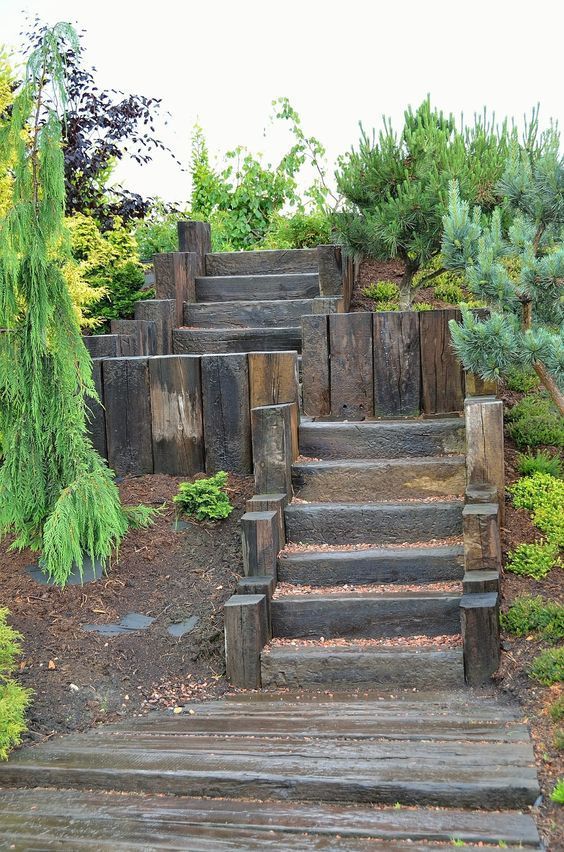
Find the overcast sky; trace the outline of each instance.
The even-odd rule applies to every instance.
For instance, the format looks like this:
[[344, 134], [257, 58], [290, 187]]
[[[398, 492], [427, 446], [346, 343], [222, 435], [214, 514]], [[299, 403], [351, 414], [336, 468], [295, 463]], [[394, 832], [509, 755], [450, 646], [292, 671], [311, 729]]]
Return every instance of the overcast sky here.
[[[212, 152], [221, 152], [242, 144], [274, 161], [289, 145], [288, 135], [266, 131], [273, 98], [286, 95], [302, 117], [303, 130], [318, 137], [327, 148], [330, 165], [357, 140], [359, 119], [368, 128], [379, 127], [382, 114], [389, 115], [397, 127], [407, 104], [417, 106], [429, 92], [436, 107], [470, 117], [486, 105], [499, 117], [512, 116], [519, 122], [539, 100], [545, 125], [551, 116], [563, 124], [562, 69], [562, 6], [555, 0], [537, 0], [533, 4], [510, 0], [402, 0], [339, 0], [182, 0], [152, 0], [148, 3], [117, 0], [0, 0], [1, 19], [0, 42], [17, 48], [25, 12], [38, 15], [49, 25], [64, 19], [86, 29], [87, 60], [97, 68], [99, 85], [161, 98], [169, 117], [160, 134], [183, 162], [188, 162], [191, 129], [196, 120], [202, 125]], [[150, 166], [123, 165], [120, 175], [131, 189], [181, 202], [189, 197], [189, 176], [165, 156], [159, 155]]]

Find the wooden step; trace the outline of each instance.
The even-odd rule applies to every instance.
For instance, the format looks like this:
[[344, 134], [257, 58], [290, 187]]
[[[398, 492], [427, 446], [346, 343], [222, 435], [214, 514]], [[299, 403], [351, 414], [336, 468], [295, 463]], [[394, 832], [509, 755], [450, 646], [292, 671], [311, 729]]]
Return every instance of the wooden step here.
[[292, 470], [294, 489], [297, 496], [307, 501], [322, 502], [371, 501], [420, 497], [460, 495], [464, 493], [466, 482], [465, 456], [452, 456], [377, 460], [369, 459], [348, 459], [300, 462], [294, 464]]
[[[75, 734], [15, 752], [0, 768], [0, 785], [107, 790], [218, 798], [280, 799], [287, 801], [342, 802], [375, 802], [393, 804], [501, 809], [526, 807], [534, 802], [539, 794], [531, 742], [425, 740], [420, 729], [415, 739], [378, 739], [376, 722], [374, 738], [348, 736], [346, 729], [337, 737], [312, 738], [301, 731], [308, 704], [302, 694], [302, 701], [281, 703], [285, 713], [294, 712], [294, 730], [285, 737], [231, 734], [228, 718], [223, 734], [193, 733], [189, 714], [182, 717], [183, 726], [176, 734], [155, 733], [156, 728], [140, 731], [117, 727], [110, 731], [100, 727], [85, 734]], [[329, 705], [329, 712], [346, 719], [346, 702]], [[375, 700], [364, 705], [366, 714], [382, 702]], [[397, 716], [397, 732], [402, 732], [402, 719]], [[195, 717], [199, 715], [198, 705], [190, 705]], [[395, 717], [389, 704], [389, 718]]]
[[332, 646], [330, 642], [318, 646], [314, 643], [294, 646], [287, 644], [278, 646], [275, 642], [264, 650], [261, 656], [261, 674], [263, 687], [291, 688], [329, 687], [335, 689], [358, 686], [373, 689], [404, 688], [408, 683], [412, 689], [457, 688], [464, 686], [464, 677], [462, 648], [448, 648], [434, 647], [431, 639], [426, 646], [418, 648], [399, 648], [359, 646], [353, 640], [349, 643]]
[[281, 250], [264, 250], [249, 252], [243, 251], [239, 252], [211, 253], [206, 255], [206, 276], [252, 275], [279, 274], [318, 273], [318, 266], [317, 249]]
[[301, 330], [299, 326], [275, 328], [199, 329], [189, 329], [183, 328], [175, 329], [173, 333], [173, 344], [175, 354], [206, 354], [261, 351], [301, 351], [302, 341]]
[[462, 579], [464, 571], [463, 546], [452, 546], [413, 548], [377, 548], [343, 551], [304, 551], [300, 552], [282, 551], [278, 561], [278, 581], [313, 586], [325, 586], [346, 584], [389, 583], [408, 584], [442, 582]]
[[198, 302], [213, 302], [235, 300], [269, 300], [310, 299], [319, 297], [319, 277], [317, 273], [301, 273], [295, 274], [260, 275], [217, 276], [196, 277], [196, 294]]
[[465, 453], [465, 432], [463, 419], [455, 417], [429, 420], [366, 421], [360, 422], [342, 422], [304, 421], [300, 428], [300, 451], [303, 456], [322, 459], [383, 459], [438, 456]]
[[[9, 790], [2, 794], [0, 832], [7, 847], [32, 849], [84, 847], [100, 849], [147, 848], [187, 849], [188, 837], [190, 850], [235, 849], [294, 849], [345, 848], [359, 849], [358, 842], [378, 840], [388, 843], [415, 843], [460, 840], [466, 843], [514, 844], [529, 848], [539, 848], [539, 837], [532, 817], [515, 811], [493, 813], [453, 810], [357, 807], [323, 804], [200, 799], [181, 797], [115, 794], [103, 792], [44, 790]], [[356, 845], [344, 847], [340, 841]]]
[[272, 631], [274, 637], [375, 638], [423, 635], [430, 636], [460, 634], [460, 593], [432, 592], [422, 590], [415, 592], [381, 593], [363, 592], [341, 593], [285, 594], [272, 600]]
[[[288, 299], [286, 300], [236, 301], [185, 303], [184, 310], [185, 326], [197, 328], [213, 328], [284, 327], [300, 325], [302, 316], [315, 313], [319, 307], [315, 299]], [[336, 298], [323, 299], [324, 312], [331, 313], [337, 310], [340, 300]]]
[[462, 502], [457, 500], [438, 501], [430, 502], [364, 503], [292, 503], [286, 507], [285, 514], [287, 541], [306, 544], [399, 544], [405, 542], [420, 542], [462, 535]]

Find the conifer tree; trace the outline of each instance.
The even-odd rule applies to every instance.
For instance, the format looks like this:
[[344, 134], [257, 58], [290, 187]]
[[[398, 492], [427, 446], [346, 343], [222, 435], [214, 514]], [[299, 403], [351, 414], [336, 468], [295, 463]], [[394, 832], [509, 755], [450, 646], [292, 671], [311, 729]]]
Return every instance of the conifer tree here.
[[[414, 274], [440, 253], [443, 215], [447, 209], [449, 180], [458, 178], [462, 196], [472, 203], [480, 203], [487, 211], [498, 203], [496, 185], [502, 174], [510, 136], [505, 123], [499, 130], [483, 116], [470, 127], [457, 129], [454, 118], [434, 110], [428, 97], [415, 112], [410, 108], [405, 112], [404, 127], [399, 137], [393, 130], [389, 121], [384, 118], [384, 130], [370, 137], [362, 127], [358, 148], [340, 158], [336, 183], [345, 200], [343, 210], [336, 215], [336, 222], [346, 248], [354, 257], [384, 260], [398, 258], [403, 261], [405, 270], [401, 286], [401, 303], [404, 308], [410, 306]], [[439, 268], [419, 281], [418, 287], [445, 271]]]
[[8, 164], [12, 170], [12, 203], [0, 224], [0, 430], [4, 458], [0, 470], [0, 538], [11, 532], [14, 536], [13, 547], [42, 550], [42, 567], [58, 583], [65, 584], [75, 562], [81, 572], [85, 553], [105, 563], [124, 536], [130, 524], [148, 524], [151, 510], [122, 508], [111, 470], [94, 450], [87, 434], [87, 410], [85, 397], [96, 398], [89, 355], [85, 349], [62, 270], [64, 259], [64, 171], [60, 121], [55, 110], [45, 104], [56, 103], [63, 112], [66, 103], [65, 67], [60, 48], [61, 42], [76, 44], [76, 36], [69, 24], [59, 24], [45, 31], [40, 42], [28, 59], [25, 78], [13, 101], [10, 117], [0, 128], [0, 167]]
[[[498, 188], [505, 202], [487, 218], [478, 207], [471, 213], [469, 203], [461, 199], [457, 183], [452, 183], [448, 213], [444, 218], [442, 253], [446, 268], [463, 271], [469, 291], [489, 304], [492, 313], [488, 319], [481, 320], [468, 311], [463, 311], [463, 323], [450, 322], [453, 346], [466, 367], [486, 378], [497, 379], [516, 366], [533, 368], [562, 414], [564, 410], [564, 162], [559, 152], [559, 138], [553, 131], [544, 139], [542, 156], [536, 162], [526, 150], [514, 145]], [[509, 213], [511, 225], [504, 229], [503, 222]]]

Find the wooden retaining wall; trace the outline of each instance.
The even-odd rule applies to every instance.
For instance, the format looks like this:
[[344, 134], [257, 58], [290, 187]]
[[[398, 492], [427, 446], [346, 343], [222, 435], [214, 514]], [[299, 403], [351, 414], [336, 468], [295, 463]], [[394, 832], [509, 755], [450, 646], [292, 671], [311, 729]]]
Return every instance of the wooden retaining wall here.
[[495, 394], [495, 389], [475, 377], [467, 377], [451, 346], [448, 324], [451, 319], [460, 320], [461, 314], [457, 308], [424, 312], [364, 312], [306, 316], [302, 318], [303, 349], [302, 354], [303, 406], [305, 415], [355, 420], [376, 417], [393, 417], [425, 415], [463, 411], [465, 395]]
[[251, 410], [261, 406], [291, 404], [295, 423], [298, 416], [298, 365], [296, 352], [260, 352], [233, 354], [114, 357], [93, 359], [95, 381], [102, 405], [91, 405], [90, 434], [95, 447], [118, 475], [157, 473], [186, 476], [205, 471], [211, 473], [221, 469], [240, 474], [252, 474], [253, 468]]

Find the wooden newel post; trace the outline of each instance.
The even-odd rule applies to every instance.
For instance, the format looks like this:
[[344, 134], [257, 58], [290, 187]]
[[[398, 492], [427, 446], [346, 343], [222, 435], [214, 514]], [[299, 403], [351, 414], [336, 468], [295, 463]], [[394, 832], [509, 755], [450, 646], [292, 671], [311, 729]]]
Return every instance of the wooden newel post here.
[[285, 525], [285, 518], [284, 509], [288, 502], [288, 495], [284, 493], [276, 493], [272, 494], [258, 494], [254, 496], [246, 501], [246, 512], [254, 512], [275, 511], [277, 515], [279, 534], [279, 546], [281, 550], [286, 542]]
[[177, 224], [179, 247], [180, 252], [196, 253], [196, 276], [204, 276], [206, 273], [206, 255], [211, 253], [211, 226], [208, 222], [188, 221], [179, 221]]
[[154, 255], [154, 262], [156, 292], [158, 300], [174, 299], [176, 303], [175, 314], [175, 327], [182, 327], [184, 323], [184, 303], [196, 301], [196, 288], [195, 279], [198, 274], [198, 256], [193, 252], [174, 252]]
[[504, 519], [504, 498], [505, 494], [504, 465], [503, 402], [486, 397], [474, 397], [465, 399], [467, 481], [469, 486], [482, 485], [486, 483], [495, 487], [499, 506], [499, 522], [503, 527]]
[[342, 255], [340, 246], [336, 245], [323, 245], [317, 247], [317, 253], [319, 277], [319, 288], [321, 296], [342, 296], [343, 290]]
[[465, 570], [470, 571], [483, 570], [500, 571], [502, 562], [499, 524], [499, 508], [497, 503], [467, 503], [463, 509], [463, 526]]
[[281, 493], [289, 496], [292, 494], [291, 469], [295, 442], [292, 437], [292, 432], [294, 419], [292, 408], [295, 403], [259, 407], [251, 409], [251, 424], [255, 489], [257, 493]]
[[261, 671], [260, 658], [262, 649], [269, 639], [268, 630], [267, 597], [263, 594], [259, 595], [249, 594], [239, 595], [235, 594], [225, 603], [224, 614], [226, 668], [227, 678], [233, 685], [248, 689], [261, 688]]
[[254, 511], [245, 513], [241, 519], [241, 529], [243, 560], [243, 568], [245, 576], [277, 576], [277, 559], [280, 548], [278, 517], [276, 511]]
[[487, 682], [497, 669], [500, 661], [499, 602], [499, 597], [496, 592], [480, 594], [463, 594], [460, 605], [465, 677], [467, 683], [473, 687]]

